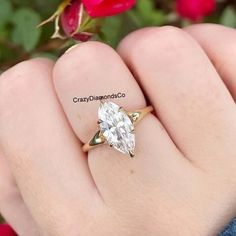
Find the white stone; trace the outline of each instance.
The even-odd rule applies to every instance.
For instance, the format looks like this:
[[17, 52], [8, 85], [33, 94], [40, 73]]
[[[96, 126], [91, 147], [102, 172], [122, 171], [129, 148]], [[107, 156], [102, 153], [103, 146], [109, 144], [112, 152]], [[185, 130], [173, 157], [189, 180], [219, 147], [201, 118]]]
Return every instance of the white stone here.
[[134, 153], [135, 143], [135, 137], [134, 132], [131, 132], [134, 130], [134, 126], [129, 117], [123, 109], [119, 109], [121, 108], [116, 104], [112, 102], [102, 102], [99, 108], [98, 113], [99, 123], [100, 129], [103, 135], [106, 139], [109, 145], [111, 145], [116, 149], [121, 152], [126, 154], [133, 153]]

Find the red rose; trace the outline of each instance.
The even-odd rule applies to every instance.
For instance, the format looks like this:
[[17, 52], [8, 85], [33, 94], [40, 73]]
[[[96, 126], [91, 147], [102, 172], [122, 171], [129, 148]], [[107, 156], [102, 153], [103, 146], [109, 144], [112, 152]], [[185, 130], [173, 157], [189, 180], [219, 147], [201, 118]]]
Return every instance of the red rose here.
[[80, 41], [86, 41], [90, 39], [94, 34], [98, 33], [101, 25], [101, 17], [109, 16], [118, 14], [131, 8], [136, 2], [136, 0], [63, 0], [59, 6], [56, 12], [48, 19], [42, 22], [39, 26], [41, 26], [51, 21], [55, 21], [55, 31], [52, 37], [53, 38], [59, 37], [64, 38], [64, 36], [70, 37]]
[[[62, 28], [66, 35], [80, 41], [86, 41], [91, 38], [94, 33], [96, 33], [97, 29], [99, 25], [95, 21], [91, 24], [88, 22], [93, 20], [92, 18], [114, 15], [120, 13], [129, 9], [135, 4], [135, 0], [70, 0], [65, 6], [62, 11], [60, 15], [60, 20]], [[86, 8], [84, 12], [83, 6]], [[89, 19], [89, 16], [93, 17]], [[87, 25], [91, 25], [88, 28]]]
[[17, 236], [16, 234], [10, 226], [6, 224], [1, 224], [0, 227], [0, 236]]
[[177, 12], [178, 12], [180, 16], [194, 20], [194, 21], [199, 20], [203, 17], [210, 14], [215, 10], [216, 4], [215, 0], [177, 0]]
[[82, 41], [86, 41], [93, 35], [83, 32], [79, 32], [79, 28], [81, 23], [82, 6], [82, 2], [79, 0], [72, 0], [70, 4], [65, 8], [60, 17], [61, 24], [64, 31], [67, 36], [72, 37], [75, 39], [84, 42]]
[[83, 0], [86, 10], [91, 17], [99, 17], [115, 15], [130, 9], [136, 2], [136, 0]]

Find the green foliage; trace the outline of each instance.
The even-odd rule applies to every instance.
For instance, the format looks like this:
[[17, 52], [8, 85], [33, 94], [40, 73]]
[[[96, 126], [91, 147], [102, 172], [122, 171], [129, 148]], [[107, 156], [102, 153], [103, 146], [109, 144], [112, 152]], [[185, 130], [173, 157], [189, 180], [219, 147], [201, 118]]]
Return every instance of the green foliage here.
[[147, 26], [160, 26], [167, 23], [167, 16], [163, 10], [156, 8], [153, 0], [138, 0], [136, 6], [131, 10], [125, 13], [120, 15], [107, 18], [104, 23], [102, 29], [102, 40], [114, 47], [116, 47], [119, 41], [126, 35], [130, 32], [136, 29], [141, 28]]
[[11, 2], [8, 0], [1, 0], [0, 13], [0, 27], [4, 26], [6, 23], [10, 21], [11, 16], [13, 12], [13, 10]]
[[[55, 59], [70, 45], [74, 43], [72, 40], [67, 41], [59, 40], [51, 40], [50, 38], [54, 30], [54, 24], [51, 23], [39, 29], [35, 27], [40, 21], [48, 18], [56, 9], [61, 0], [0, 0], [0, 73], [8, 68], [21, 61], [37, 56], [43, 56]], [[188, 21], [180, 19], [175, 13], [174, 8], [174, 4], [175, 0], [137, 0], [136, 6], [131, 10], [120, 15], [106, 18], [103, 23], [99, 39], [115, 48], [120, 40], [130, 32], [143, 27], [150, 26], [160, 26], [169, 24], [181, 27], [193, 23]], [[205, 22], [219, 23], [231, 27], [236, 27], [236, 4], [231, 0], [226, 0], [222, 1], [218, 1], [218, 6], [216, 11], [210, 16], [204, 19]]]
[[114, 17], [106, 18], [105, 20], [102, 27], [100, 35], [101, 40], [114, 47], [117, 45], [121, 37], [122, 28], [123, 26], [122, 17], [120, 16], [112, 16]]
[[11, 39], [14, 43], [23, 47], [26, 52], [29, 52], [33, 50], [36, 46], [39, 41], [41, 32], [41, 28], [37, 28], [37, 26], [41, 21], [40, 17], [38, 13], [29, 8], [20, 8], [19, 10], [15, 11], [13, 15], [12, 16], [12, 22], [14, 25], [14, 27], [11, 33]]
[[54, 58], [58, 56], [58, 49], [62, 43], [55, 42], [50, 39], [54, 29], [54, 25], [50, 24], [40, 28], [36, 27], [42, 20], [48, 18], [55, 10], [60, 2], [60, 0], [39, 0], [41, 1], [33, 0], [0, 0], [0, 72], [21, 61], [35, 56], [36, 55], [44, 56]]
[[236, 27], [236, 10], [231, 6], [227, 6], [229, 7], [226, 7], [222, 14], [220, 18], [220, 23], [226, 26], [231, 27]]
[[167, 21], [167, 15], [163, 10], [155, 8], [155, 2], [151, 0], [140, 0], [142, 1], [138, 1], [136, 7], [132, 10], [128, 12], [128, 14], [136, 25], [139, 27], [152, 26], [159, 26], [165, 24]]

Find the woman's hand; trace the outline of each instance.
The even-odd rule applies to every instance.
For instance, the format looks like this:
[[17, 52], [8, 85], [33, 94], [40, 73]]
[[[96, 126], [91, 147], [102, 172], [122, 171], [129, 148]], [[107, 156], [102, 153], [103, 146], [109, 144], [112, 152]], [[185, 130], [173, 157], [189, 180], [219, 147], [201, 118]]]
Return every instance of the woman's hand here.
[[[159, 236], [164, 235], [197, 236], [216, 235], [236, 214], [236, 105], [236, 71], [235, 67], [236, 45], [236, 31], [215, 25], [200, 25], [188, 28], [184, 31], [173, 27], [149, 28], [132, 33], [121, 42], [117, 52], [105, 45], [95, 42], [83, 43], [72, 49], [64, 55], [55, 63], [45, 59], [35, 59], [21, 63], [3, 74], [0, 79], [0, 143], [2, 152], [0, 157], [0, 208], [5, 217], [13, 226], [20, 235], [83, 236]], [[154, 107], [156, 113], [147, 115], [136, 128], [136, 155], [133, 160], [106, 145], [100, 146], [90, 151], [88, 155], [82, 152], [82, 144], [88, 141], [96, 130], [98, 102], [82, 103], [73, 103], [73, 97], [110, 94], [123, 91], [127, 97], [115, 101], [127, 110], [133, 110], [144, 107], [149, 103]]]

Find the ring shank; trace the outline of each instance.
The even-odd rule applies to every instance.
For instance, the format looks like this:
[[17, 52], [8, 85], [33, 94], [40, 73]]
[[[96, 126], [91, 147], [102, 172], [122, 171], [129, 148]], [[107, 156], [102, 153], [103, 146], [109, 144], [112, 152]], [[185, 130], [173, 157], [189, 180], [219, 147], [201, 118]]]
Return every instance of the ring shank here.
[[92, 148], [98, 145], [105, 143], [106, 140], [105, 139], [102, 135], [100, 131], [101, 130], [97, 131], [93, 138], [88, 142], [83, 145], [82, 149], [85, 153], [86, 152]]

